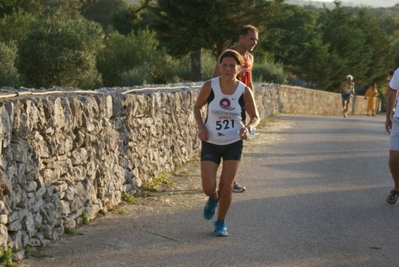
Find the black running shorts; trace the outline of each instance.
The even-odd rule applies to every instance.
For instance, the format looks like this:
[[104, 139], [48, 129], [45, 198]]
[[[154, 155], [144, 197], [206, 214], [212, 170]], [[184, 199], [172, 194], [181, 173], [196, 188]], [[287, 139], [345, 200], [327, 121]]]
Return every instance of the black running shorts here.
[[226, 160], [236, 160], [240, 161], [241, 159], [243, 148], [243, 140], [239, 140], [231, 144], [225, 145], [219, 145], [213, 144], [203, 141], [202, 142], [201, 157], [201, 161], [211, 161], [219, 165], [221, 161], [221, 159]]

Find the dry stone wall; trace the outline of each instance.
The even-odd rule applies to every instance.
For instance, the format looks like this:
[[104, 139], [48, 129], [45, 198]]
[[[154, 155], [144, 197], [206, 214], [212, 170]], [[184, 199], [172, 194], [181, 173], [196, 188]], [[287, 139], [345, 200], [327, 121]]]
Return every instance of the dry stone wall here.
[[[134, 192], [143, 182], [148, 181], [161, 172], [173, 170], [176, 166], [187, 162], [192, 155], [198, 154], [200, 145], [197, 136], [197, 128], [193, 115], [192, 109], [199, 91], [201, 84], [175, 84], [149, 87], [123, 88], [104, 88], [94, 91], [76, 91], [66, 88], [56, 88], [48, 90], [27, 90], [1, 89], [0, 97], [0, 247], [5, 249], [12, 248], [14, 260], [21, 260], [24, 256], [24, 249], [27, 245], [36, 246], [45, 246], [47, 242], [55, 240], [64, 233], [65, 227], [74, 227], [82, 222], [82, 213], [91, 219], [121, 202], [123, 194]], [[339, 102], [338, 94], [324, 94], [300, 88], [281, 86], [274, 84], [257, 84], [255, 92], [257, 105], [262, 118], [283, 111], [313, 114], [326, 114], [319, 106]], [[338, 108], [334, 106], [327, 110]]]
[[[279, 109], [284, 113], [301, 114], [324, 115], [342, 115], [342, 104], [341, 95], [336, 93], [291, 86], [281, 86], [279, 90], [279, 101], [280, 105]], [[364, 96], [355, 96], [351, 99], [351, 103], [348, 108], [348, 114], [357, 115], [366, 114], [367, 110], [367, 101], [364, 100]]]

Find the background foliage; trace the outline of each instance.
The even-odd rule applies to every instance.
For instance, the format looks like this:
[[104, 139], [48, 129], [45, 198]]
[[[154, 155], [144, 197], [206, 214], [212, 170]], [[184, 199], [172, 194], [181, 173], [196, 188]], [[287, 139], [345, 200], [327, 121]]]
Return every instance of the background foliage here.
[[282, 0], [143, 0], [0, 0], [0, 86], [48, 87], [61, 86], [91, 89], [103, 86], [121, 86], [203, 80], [209, 79], [218, 55], [226, 48], [238, 41], [238, 29], [245, 24], [252, 24], [259, 29], [259, 42], [253, 53], [255, 57], [253, 76], [256, 82], [288, 83], [295, 80], [308, 87], [335, 92], [348, 73], [354, 76], [357, 92], [362, 93], [370, 83], [377, 82], [382, 93], [389, 71], [399, 65], [399, 4], [389, 8], [353, 7], [342, 6], [341, 2], [336, 1], [333, 8], [289, 4]]

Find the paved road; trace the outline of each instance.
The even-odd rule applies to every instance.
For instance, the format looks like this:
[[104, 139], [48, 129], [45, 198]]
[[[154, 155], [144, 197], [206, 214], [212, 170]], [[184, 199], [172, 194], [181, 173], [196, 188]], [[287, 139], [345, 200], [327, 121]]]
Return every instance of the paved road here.
[[[353, 116], [346, 119], [340, 117], [282, 115], [262, 129], [257, 130], [259, 136], [246, 143], [244, 159], [237, 179], [247, 187], [247, 192], [235, 195], [227, 220], [229, 236], [225, 238], [217, 238], [212, 235], [213, 224], [202, 219], [203, 198], [197, 205], [174, 212], [150, 214], [138, 220], [126, 219], [122, 216], [117, 220], [105, 217], [91, 224], [87, 233], [57, 244], [58, 248], [63, 246], [64, 250], [55, 254], [53, 259], [27, 260], [23, 266], [139, 266], [143, 267], [170, 266], [241, 266], [267, 266], [280, 267], [287, 266], [304, 267], [315, 266], [354, 267], [399, 266], [398, 232], [399, 214], [399, 205], [390, 206], [384, 201], [391, 188], [392, 184], [387, 165], [388, 149], [388, 136], [384, 129], [384, 116], [373, 117]], [[98, 242], [97, 235], [103, 235], [106, 241]], [[54, 253], [50, 247], [45, 252]]]

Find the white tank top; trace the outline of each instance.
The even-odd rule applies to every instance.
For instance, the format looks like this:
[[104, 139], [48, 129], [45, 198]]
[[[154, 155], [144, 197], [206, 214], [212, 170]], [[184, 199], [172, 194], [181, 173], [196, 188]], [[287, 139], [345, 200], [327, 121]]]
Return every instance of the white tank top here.
[[246, 86], [240, 81], [235, 91], [232, 95], [227, 95], [222, 93], [220, 88], [219, 77], [211, 79], [211, 90], [214, 94], [214, 98], [208, 103], [208, 113], [205, 125], [209, 134], [209, 138], [207, 142], [219, 145], [225, 145], [233, 143], [240, 140], [239, 134], [239, 130], [243, 127], [241, 114], [242, 108], [239, 103], [239, 99], [243, 96]]

